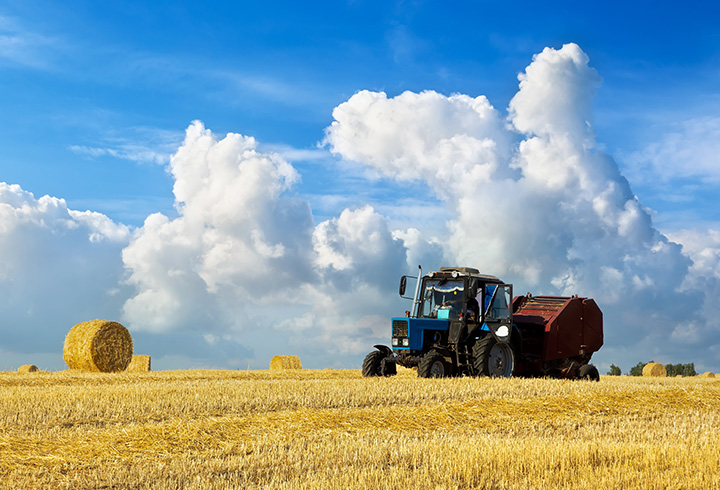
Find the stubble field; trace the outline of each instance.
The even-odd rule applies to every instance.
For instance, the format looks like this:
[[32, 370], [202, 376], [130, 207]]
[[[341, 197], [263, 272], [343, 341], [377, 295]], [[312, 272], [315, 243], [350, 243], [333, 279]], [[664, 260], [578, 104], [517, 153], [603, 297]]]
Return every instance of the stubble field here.
[[54, 488], [309, 489], [488, 489], [568, 488], [720, 489], [720, 379], [602, 377], [600, 382], [535, 379], [420, 379], [410, 370], [388, 379], [363, 379], [357, 370], [300, 370], [296, 371], [181, 371], [112, 374], [58, 373], [0, 373], [0, 487], [16, 489]]

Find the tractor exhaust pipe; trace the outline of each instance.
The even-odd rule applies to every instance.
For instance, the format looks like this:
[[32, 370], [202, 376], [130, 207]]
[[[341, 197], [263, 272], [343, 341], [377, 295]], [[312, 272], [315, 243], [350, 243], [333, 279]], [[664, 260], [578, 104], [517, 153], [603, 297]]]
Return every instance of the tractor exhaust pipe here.
[[419, 312], [417, 310], [419, 306], [419, 295], [420, 285], [422, 277], [422, 268], [420, 264], [417, 269], [419, 269], [413, 301], [411, 313], [411, 318], [416, 318], [419, 316]]

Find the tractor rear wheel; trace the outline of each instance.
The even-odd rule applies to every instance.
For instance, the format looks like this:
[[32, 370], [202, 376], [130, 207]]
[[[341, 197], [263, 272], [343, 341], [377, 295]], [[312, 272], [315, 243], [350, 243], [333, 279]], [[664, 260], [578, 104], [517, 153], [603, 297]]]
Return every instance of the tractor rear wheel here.
[[473, 347], [473, 365], [478, 376], [504, 377], [511, 377], [514, 369], [514, 352], [512, 346], [508, 343], [498, 343], [494, 336], [488, 333], [486, 336], [478, 340]]
[[362, 369], [362, 377], [373, 377], [382, 376], [382, 361], [387, 355], [380, 351], [376, 350], [369, 353], [365, 358], [363, 362]]
[[580, 367], [578, 371], [578, 377], [581, 379], [593, 381], [599, 381], [600, 378], [599, 373], [596, 367], [589, 364], [587, 364]]
[[418, 365], [417, 373], [419, 377], [426, 378], [439, 378], [446, 377], [451, 375], [451, 367], [440, 353], [432, 351], [425, 354]]

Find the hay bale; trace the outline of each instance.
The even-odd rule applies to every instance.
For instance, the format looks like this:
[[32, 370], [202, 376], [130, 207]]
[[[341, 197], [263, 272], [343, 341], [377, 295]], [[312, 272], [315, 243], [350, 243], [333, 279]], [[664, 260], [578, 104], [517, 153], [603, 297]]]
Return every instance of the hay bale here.
[[278, 355], [273, 357], [270, 363], [270, 370], [279, 370], [298, 369], [302, 369], [301, 361], [299, 357], [294, 355], [286, 356], [280, 356]]
[[116, 322], [98, 319], [77, 324], [70, 330], [65, 339], [63, 351], [63, 358], [70, 369], [100, 372], [113, 372], [124, 371], [132, 360], [133, 344], [130, 334], [124, 326]]
[[715, 374], [711, 372], [704, 372], [706, 373], [699, 374], [698, 377], [703, 378], [715, 378]]
[[642, 373], [644, 377], [666, 377], [666, 370], [665, 366], [659, 363], [651, 362], [643, 367]]
[[147, 372], [151, 371], [151, 355], [133, 355], [131, 361], [126, 370], [126, 371], [131, 372]]
[[18, 368], [17, 372], [20, 373], [38, 372], [39, 370], [37, 366], [35, 365], [29, 364], [27, 365], [23, 365]]

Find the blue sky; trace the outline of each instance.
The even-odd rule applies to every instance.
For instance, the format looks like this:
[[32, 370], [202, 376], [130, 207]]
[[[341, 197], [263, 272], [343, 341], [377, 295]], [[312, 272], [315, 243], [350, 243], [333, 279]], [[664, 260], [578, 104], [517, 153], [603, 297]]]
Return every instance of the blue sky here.
[[[541, 49], [575, 41], [587, 52], [604, 81], [596, 99], [595, 127], [610, 152], [634, 152], [655, 141], [679, 120], [718, 114], [718, 8], [708, 3], [684, 4], [682, 9], [617, 2], [599, 8], [571, 3], [539, 4], [533, 3], [461, 2], [449, 7], [435, 2], [321, 2], [309, 5], [291, 3], [171, 2], [8, 2], [3, 5], [2, 112], [4, 119], [2, 171], [6, 181], [19, 183], [36, 194], [60, 195], [79, 208], [95, 202], [107, 215], [139, 224], [148, 212], [168, 209], [169, 185], [161, 167], [115, 158], [88, 158], [70, 147], [111, 148], [133, 145], [162, 153], [181, 140], [184, 127], [197, 118], [220, 134], [229, 131], [252, 135], [264, 142], [288, 144], [296, 148], [314, 148], [331, 119], [331, 109], [360, 89], [381, 90], [393, 95], [405, 90], [486, 95], [496, 107], [505, 107], [517, 88], [516, 75]], [[666, 204], [647, 191], [654, 207]], [[636, 182], [635, 192], [646, 191]]]
[[[178, 151], [192, 122], [198, 120], [220, 140], [229, 132], [254, 137], [262, 154], [279, 153], [299, 175], [283, 192], [310, 210], [314, 227], [326, 221], [338, 228], [343, 210], [356, 211], [369, 204], [391, 231], [418, 228], [427, 244], [451, 239], [445, 226], [458, 212], [432, 183], [421, 178], [405, 180], [368, 161], [355, 161], [325, 137], [334, 119], [333, 110], [364, 89], [394, 98], [406, 91], [484, 96], [503, 117], [518, 88], [518, 77], [546, 47], [559, 50], [568, 43], [577, 43], [602, 81], [595, 88], [590, 117], [598, 150], [610, 156], [661, 234], [682, 245], [695, 266], [676, 282], [716, 281], [720, 210], [716, 198], [720, 185], [720, 33], [717, 28], [720, 8], [710, 2], [654, 3], [613, 2], [596, 5], [561, 2], [377, 2], [363, 1], [299, 3], [291, 2], [85, 2], [2, 1], [0, 9], [0, 181], [18, 185], [37, 199], [46, 195], [66, 200], [67, 209], [100, 213], [128, 231], [92, 270], [112, 270], [114, 300], [95, 310], [68, 300], [62, 321], [82, 320], [78, 311], [122, 319], [165, 361], [164, 367], [264, 365], [271, 349], [259, 339], [239, 341], [243, 329], [234, 324], [223, 327], [144, 328], [122, 305], [148, 287], [147, 278], [127, 282], [139, 266], [129, 264], [122, 251], [153, 212], [178, 219], [172, 187], [179, 178], [169, 170], [170, 156]], [[671, 362], [695, 360], [720, 371], [720, 350], [696, 355], [692, 344], [678, 352], [663, 350], [664, 337], [647, 334], [637, 341]], [[62, 368], [51, 348], [0, 340], [0, 347], [13, 362], [28, 354], [47, 355], [48, 368]], [[363, 357], [353, 350], [343, 361], [288, 339], [285, 349], [309, 353], [316, 363], [349, 367]], [[43, 336], [46, 317], [26, 318], [17, 304], [5, 305], [8, 315]], [[195, 340], [167, 348], [170, 333], [206, 340], [202, 355], [193, 356], [189, 347]], [[217, 356], [212, 349], [225, 334], [242, 354]], [[630, 366], [635, 358], [619, 347], [600, 360]], [[223, 324], [226, 297], [204, 318]], [[64, 269], [49, 262], [47, 283], [61, 280]], [[380, 318], [404, 306], [398, 302], [377, 307]], [[464, 256], [447, 252], [425, 255], [435, 262]], [[0, 286], [8, 291], [16, 286], [8, 272]], [[62, 339], [64, 322], [47, 336]], [[6, 235], [7, 247], [28, 247]], [[358, 338], [376, 337], [357, 326]], [[28, 303], [43, 300], [28, 289]], [[715, 306], [706, 302], [696, 309], [714, 311]], [[324, 277], [318, 280], [326, 285], [341, 279]], [[329, 227], [314, 231], [316, 241]], [[243, 310], [248, 319], [263, 315]], [[309, 241], [310, 230], [298, 232]], [[234, 289], [237, 279], [225, 279]], [[62, 250], [52, 252], [61, 260]]]

